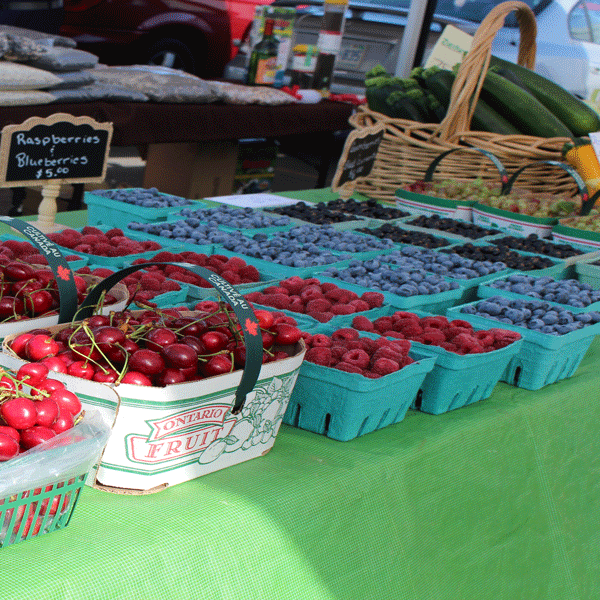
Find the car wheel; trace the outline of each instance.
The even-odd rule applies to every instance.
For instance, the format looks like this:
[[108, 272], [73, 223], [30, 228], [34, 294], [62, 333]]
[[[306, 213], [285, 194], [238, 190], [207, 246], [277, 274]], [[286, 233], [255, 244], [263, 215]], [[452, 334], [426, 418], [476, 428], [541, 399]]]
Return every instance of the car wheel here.
[[173, 38], [163, 38], [151, 44], [146, 51], [147, 58], [146, 63], [152, 65], [157, 65], [185, 71], [193, 74], [196, 70], [196, 61], [192, 52], [184, 42]]

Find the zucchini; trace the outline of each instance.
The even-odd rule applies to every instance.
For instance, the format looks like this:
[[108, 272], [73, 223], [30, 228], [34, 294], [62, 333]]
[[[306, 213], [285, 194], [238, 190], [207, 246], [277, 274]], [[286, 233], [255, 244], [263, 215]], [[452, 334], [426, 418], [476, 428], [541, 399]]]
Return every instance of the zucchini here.
[[497, 66], [505, 71], [509, 71], [519, 78], [527, 87], [532, 95], [549, 110], [572, 131], [575, 136], [582, 136], [600, 130], [600, 117], [597, 112], [581, 100], [557, 84], [531, 70], [511, 62], [492, 56], [490, 65]]
[[558, 137], [573, 137], [571, 130], [547, 108], [532, 95], [512, 82], [493, 72], [488, 70], [481, 91], [481, 98], [495, 110], [507, 119], [525, 134], [535, 136], [547, 138]]
[[[507, 135], [516, 135], [522, 133], [506, 119], [499, 114], [484, 101], [479, 99], [473, 115], [472, 124], [473, 130], [478, 131], [485, 131]], [[438, 99], [446, 112], [450, 101], [450, 95], [455, 76], [453, 72], [439, 69], [425, 78], [425, 83], [432, 94]]]

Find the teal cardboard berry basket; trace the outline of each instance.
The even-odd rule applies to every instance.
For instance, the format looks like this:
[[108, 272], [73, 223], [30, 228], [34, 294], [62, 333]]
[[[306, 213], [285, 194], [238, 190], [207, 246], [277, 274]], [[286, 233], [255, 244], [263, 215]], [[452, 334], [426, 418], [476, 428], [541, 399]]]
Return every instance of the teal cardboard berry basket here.
[[402, 421], [415, 397], [427, 373], [434, 367], [435, 359], [430, 357], [420, 357], [417, 361], [396, 372], [377, 379], [370, 379], [359, 374], [346, 372], [304, 361], [302, 365], [283, 420], [286, 424], [317, 433], [339, 441], [347, 441]]
[[550, 335], [481, 316], [460, 312], [464, 307], [476, 304], [481, 300], [450, 308], [446, 314], [449, 319], [462, 319], [469, 322], [475, 327], [488, 329], [494, 327], [511, 330], [521, 334], [523, 342], [520, 352], [511, 358], [500, 380], [515, 386], [531, 390], [536, 390], [561, 380], [571, 377], [577, 369], [593, 340], [600, 332], [600, 322], [562, 335]]
[[[503, 348], [485, 353], [461, 355], [437, 346], [411, 341], [411, 356], [423, 358], [435, 358], [434, 368], [427, 374], [410, 408], [427, 413], [437, 415], [469, 405], [489, 397], [500, 380], [510, 360], [520, 352], [523, 340], [520, 339]], [[415, 310], [411, 311], [420, 317], [432, 316], [431, 313]], [[380, 316], [392, 315], [395, 310], [381, 311]], [[380, 336], [367, 332], [360, 333], [375, 338]]]
[[[188, 205], [155, 208], [145, 207], [122, 201], [118, 201], [99, 194], [95, 194], [91, 192], [84, 192], [84, 202], [87, 206], [88, 224], [94, 226], [116, 227], [121, 228], [134, 221], [147, 223], [164, 221], [170, 216], [177, 214], [185, 207], [190, 207], [201, 203], [194, 200], [188, 200]], [[159, 194], [167, 198], [170, 194]], [[125, 193], [132, 188], [121, 190]]]

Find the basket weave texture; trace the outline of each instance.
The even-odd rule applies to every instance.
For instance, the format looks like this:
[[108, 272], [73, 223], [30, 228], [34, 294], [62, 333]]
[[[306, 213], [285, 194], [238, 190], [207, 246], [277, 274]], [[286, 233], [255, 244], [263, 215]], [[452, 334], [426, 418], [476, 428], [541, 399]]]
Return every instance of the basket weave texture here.
[[[381, 123], [386, 127], [370, 176], [357, 182], [357, 190], [370, 197], [390, 201], [395, 200], [395, 192], [400, 186], [422, 180], [429, 165], [440, 153], [455, 148], [465, 148], [464, 152], [453, 152], [438, 165], [434, 179], [451, 179], [464, 182], [476, 179], [499, 181], [499, 173], [490, 161], [479, 152], [469, 151], [469, 146], [487, 150], [498, 157], [509, 173], [530, 163], [549, 160], [562, 161], [561, 150], [568, 137], [544, 138], [527, 135], [506, 135], [470, 130], [471, 120], [490, 61], [492, 42], [499, 29], [503, 27], [506, 16], [515, 10], [520, 30], [518, 64], [533, 69], [535, 61], [537, 27], [534, 13], [525, 3], [518, 1], [507, 1], [493, 8], [482, 22], [475, 35], [471, 49], [462, 61], [453, 85], [448, 110], [441, 123], [426, 124], [409, 120], [392, 118], [362, 106], [349, 119], [351, 125], [357, 129]], [[517, 186], [539, 192], [543, 191], [572, 196], [577, 190], [572, 178], [561, 169], [550, 165], [535, 165], [521, 175]]]

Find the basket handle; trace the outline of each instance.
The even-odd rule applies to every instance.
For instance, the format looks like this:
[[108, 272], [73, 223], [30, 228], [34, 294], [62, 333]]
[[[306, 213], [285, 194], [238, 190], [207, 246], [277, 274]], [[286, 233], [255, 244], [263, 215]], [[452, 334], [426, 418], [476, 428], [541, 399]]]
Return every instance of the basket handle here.
[[503, 164], [495, 155], [488, 151], [477, 147], [461, 147], [448, 150], [440, 154], [431, 162], [424, 175], [424, 181], [428, 182], [432, 180], [434, 172], [440, 162], [448, 155], [457, 151], [477, 151], [489, 158], [499, 171], [501, 184], [501, 194], [506, 194], [506, 187], [509, 180], [507, 172]]
[[[574, 180], [577, 186], [578, 192], [581, 197], [581, 204], [580, 215], [588, 214], [600, 192], [598, 192], [590, 198], [586, 184], [576, 170], [569, 165], [559, 161], [547, 160], [542, 161], [536, 161], [528, 164], [520, 168], [513, 173], [508, 180], [505, 193], [509, 194], [517, 178], [524, 170], [537, 165], [549, 165], [561, 168], [569, 174]], [[587, 212], [582, 212], [587, 209]]]
[[68, 263], [57, 245], [44, 234], [30, 223], [22, 220], [5, 216], [0, 216], [0, 221], [23, 234], [46, 258], [56, 280], [59, 294], [59, 310], [58, 323], [63, 323], [71, 320], [74, 313], [77, 309], [78, 296], [73, 273]]
[[537, 27], [534, 13], [526, 3], [515, 0], [502, 3], [493, 8], [484, 19], [476, 31], [471, 48], [462, 61], [452, 87], [450, 101], [447, 112], [435, 133], [441, 140], [447, 140], [460, 132], [469, 131], [473, 115], [490, 62], [492, 43], [497, 32], [503, 27], [506, 16], [515, 10], [520, 32], [520, 40], [518, 56], [518, 64], [533, 70], [535, 63]]
[[[209, 269], [188, 263], [168, 262], [148, 262], [129, 266], [114, 273], [94, 286], [82, 303], [77, 313], [77, 317], [83, 319], [89, 317], [103, 292], [107, 291], [129, 274], [154, 265], [160, 266], [173, 265], [181, 267], [192, 272], [206, 280], [221, 294], [234, 310], [242, 330], [247, 354], [242, 377], [235, 394], [235, 401], [231, 414], [237, 414], [242, 408], [245, 402], [247, 394], [253, 389], [258, 379], [262, 364], [263, 349], [262, 338], [258, 321], [250, 305], [238, 291], [224, 279]], [[74, 312], [71, 317], [75, 316]]]

